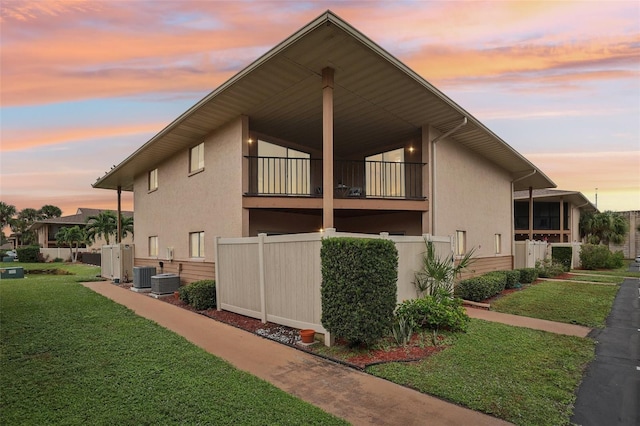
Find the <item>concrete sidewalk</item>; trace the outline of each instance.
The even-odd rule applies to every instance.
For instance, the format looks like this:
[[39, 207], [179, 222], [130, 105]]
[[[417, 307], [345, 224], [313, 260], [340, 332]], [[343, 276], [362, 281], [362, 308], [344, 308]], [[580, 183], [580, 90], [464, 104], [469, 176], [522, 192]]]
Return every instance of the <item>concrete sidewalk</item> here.
[[474, 308], [465, 308], [469, 317], [483, 320], [539, 330], [546, 331], [558, 334], [568, 335], [582, 337], [586, 337], [591, 332], [591, 328], [575, 325], [562, 323], [539, 319], [497, 312]]
[[211, 353], [224, 359], [239, 368], [265, 380], [286, 392], [321, 408], [356, 425], [506, 425], [511, 424], [495, 418], [366, 374], [266, 339], [175, 306], [106, 282], [91, 282], [84, 285], [164, 327], [181, 335], [191, 342]]

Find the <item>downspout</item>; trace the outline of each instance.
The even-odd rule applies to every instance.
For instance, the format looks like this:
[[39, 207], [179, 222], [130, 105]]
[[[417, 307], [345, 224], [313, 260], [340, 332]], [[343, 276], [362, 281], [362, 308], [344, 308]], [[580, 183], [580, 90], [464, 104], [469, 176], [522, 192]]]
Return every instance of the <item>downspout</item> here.
[[429, 203], [431, 207], [432, 213], [431, 217], [432, 221], [430, 228], [430, 232], [432, 235], [436, 235], [436, 231], [435, 227], [436, 221], [436, 190], [437, 186], [436, 175], [437, 177], [436, 168], [436, 143], [440, 140], [445, 138], [449, 136], [458, 130], [462, 127], [467, 124], [468, 121], [466, 116], [464, 116], [462, 122], [457, 125], [457, 126], [450, 130], [445, 133], [438, 136], [431, 141], [432, 145], [432, 161], [431, 159], [432, 167], [431, 166], [432, 174], [432, 192], [430, 195], [430, 201]]
[[[515, 231], [514, 205], [515, 200], [513, 195], [514, 191], [514, 183], [522, 180], [532, 176], [537, 173], [537, 169], [532, 169], [531, 172], [521, 177], [515, 179], [511, 181], [511, 237], [512, 235], [511, 242], [512, 268], [515, 267], [515, 255], [514, 251]], [[531, 220], [531, 218], [528, 219]]]

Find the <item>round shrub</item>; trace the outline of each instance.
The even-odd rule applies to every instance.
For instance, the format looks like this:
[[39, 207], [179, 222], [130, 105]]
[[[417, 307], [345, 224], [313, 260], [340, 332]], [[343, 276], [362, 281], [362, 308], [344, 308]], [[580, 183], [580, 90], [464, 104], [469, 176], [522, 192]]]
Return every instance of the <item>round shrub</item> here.
[[201, 280], [192, 283], [183, 288], [188, 288], [187, 295], [188, 303], [196, 309], [199, 310], [204, 310], [216, 307], [216, 288], [214, 280]]
[[467, 279], [460, 282], [456, 287], [454, 292], [455, 296], [459, 297], [466, 300], [480, 302], [499, 293], [505, 289], [506, 280], [502, 274], [489, 273], [484, 275]]
[[409, 300], [405, 301], [398, 306], [395, 313], [397, 318], [403, 318], [410, 322], [413, 326], [430, 329], [447, 329], [453, 331], [466, 331], [470, 320], [465, 310], [462, 305], [462, 300], [458, 298], [446, 297], [441, 297], [428, 295], [421, 298]]
[[523, 268], [518, 270], [520, 274], [520, 282], [524, 284], [529, 284], [534, 282], [538, 277], [538, 273], [536, 269], [534, 268]]

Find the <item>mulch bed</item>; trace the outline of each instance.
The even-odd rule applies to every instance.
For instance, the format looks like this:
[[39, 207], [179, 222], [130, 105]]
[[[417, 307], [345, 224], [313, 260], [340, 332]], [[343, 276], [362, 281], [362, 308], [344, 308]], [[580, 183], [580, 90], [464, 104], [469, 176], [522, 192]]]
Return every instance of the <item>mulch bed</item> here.
[[[398, 346], [389, 338], [383, 343], [387, 343], [383, 349], [349, 348], [346, 342], [338, 340], [332, 350], [325, 350], [324, 346], [319, 343], [308, 346], [300, 345], [299, 329], [268, 322], [266, 324], [257, 319], [227, 311], [219, 311], [215, 308], [202, 311], [196, 310], [172, 295], [165, 297], [161, 297], [159, 300], [200, 314], [246, 331], [295, 348], [358, 369], [364, 369], [368, 366], [391, 362], [411, 362], [423, 359], [445, 348], [446, 345], [432, 346], [425, 345], [419, 335], [414, 335], [411, 342], [405, 346]], [[122, 287], [128, 287], [124, 283]]]

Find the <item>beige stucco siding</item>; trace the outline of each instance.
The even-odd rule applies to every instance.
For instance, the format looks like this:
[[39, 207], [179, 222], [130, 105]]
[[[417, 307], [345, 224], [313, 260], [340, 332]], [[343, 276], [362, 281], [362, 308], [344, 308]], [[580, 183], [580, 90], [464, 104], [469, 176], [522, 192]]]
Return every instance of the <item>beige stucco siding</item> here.
[[196, 173], [189, 174], [189, 150], [185, 150], [172, 158], [158, 165], [158, 189], [149, 193], [147, 172], [136, 177], [134, 188], [136, 257], [144, 258], [148, 257], [148, 237], [158, 235], [158, 259], [166, 258], [166, 247], [174, 247], [174, 260], [186, 260], [190, 259], [189, 244], [189, 232], [205, 232], [205, 261], [214, 261], [213, 240], [215, 236], [234, 237], [242, 236], [242, 144], [243, 126], [246, 127], [246, 120], [239, 118], [209, 134], [204, 141], [204, 170]]
[[[436, 147], [436, 196], [432, 205], [435, 210], [435, 235], [455, 235], [457, 230], [466, 231], [467, 250], [476, 247], [476, 257], [511, 255], [512, 251], [511, 208], [512, 198], [510, 176], [503, 170], [451, 140], [441, 140]], [[495, 234], [501, 234], [502, 248], [500, 255], [495, 254]]]

